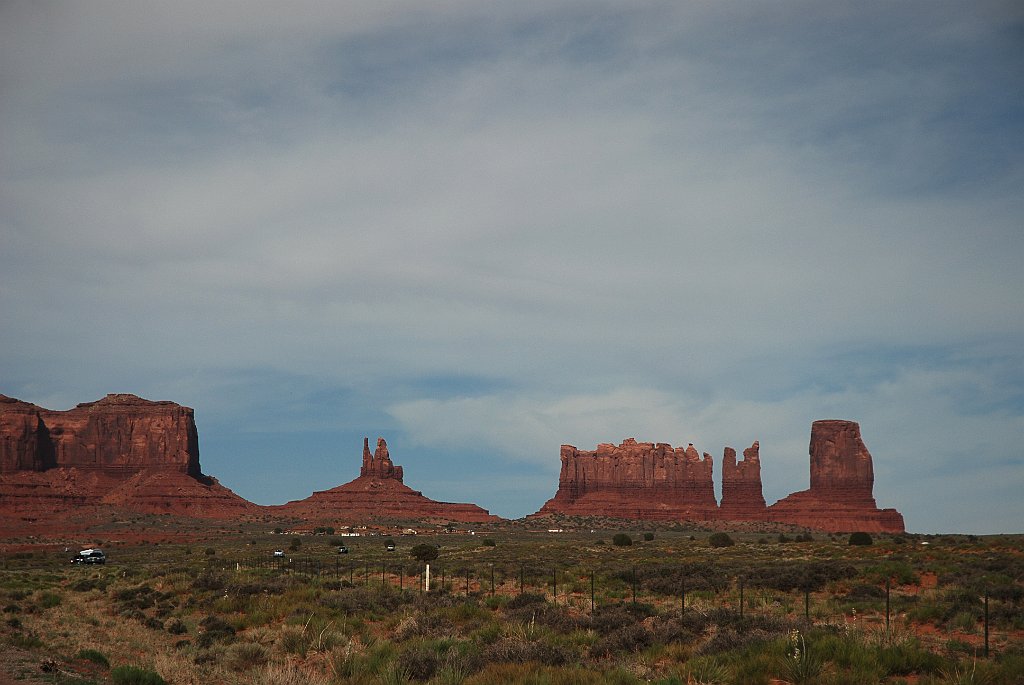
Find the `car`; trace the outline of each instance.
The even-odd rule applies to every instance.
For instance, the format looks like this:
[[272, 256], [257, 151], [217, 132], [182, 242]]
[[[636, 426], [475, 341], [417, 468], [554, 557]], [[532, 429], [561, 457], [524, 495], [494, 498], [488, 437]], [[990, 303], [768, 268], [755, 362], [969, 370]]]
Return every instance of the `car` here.
[[341, 554], [347, 554], [349, 551], [347, 547], [348, 546], [342, 545], [338, 547], [338, 553]]
[[386, 550], [389, 552], [395, 551], [396, 547], [394, 543], [393, 542], [389, 542], [386, 546]]
[[284, 551], [279, 549], [274, 551], [273, 556], [276, 557], [284, 557]]
[[72, 563], [79, 564], [105, 564], [106, 560], [106, 555], [102, 550], [94, 548], [89, 548], [81, 551], [72, 558]]

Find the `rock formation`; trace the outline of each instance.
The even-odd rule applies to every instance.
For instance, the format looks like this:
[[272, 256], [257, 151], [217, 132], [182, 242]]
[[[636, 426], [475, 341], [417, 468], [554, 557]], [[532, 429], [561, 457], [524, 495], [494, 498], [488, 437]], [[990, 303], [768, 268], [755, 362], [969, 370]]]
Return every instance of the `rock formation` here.
[[111, 394], [96, 402], [83, 403], [68, 411], [53, 411], [0, 395], [0, 510], [44, 513], [88, 504], [112, 504], [143, 513], [167, 513], [222, 519], [253, 511], [258, 508], [200, 472], [198, 437], [192, 409], [170, 402], [152, 402], [133, 395]]
[[723, 460], [722, 481], [722, 498], [720, 506], [720, 517], [727, 520], [764, 520], [768, 512], [762, 492], [762, 487], [759, 456], [759, 444], [756, 440], [751, 447], [744, 450], [743, 460], [737, 463], [735, 450], [729, 447], [725, 448]]
[[810, 489], [792, 494], [769, 507], [769, 520], [831, 531], [903, 532], [905, 528], [902, 515], [894, 509], [878, 510], [873, 494], [873, 467], [872, 458], [861, 438], [859, 425], [852, 421], [822, 420], [813, 422], [809, 447], [810, 461]]
[[716, 504], [713, 490], [711, 456], [705, 453], [702, 459], [691, 444], [685, 450], [662, 443], [639, 443], [630, 438], [618, 446], [603, 443], [592, 453], [564, 444], [561, 449], [561, 469], [558, 491], [534, 516], [557, 514], [576, 516], [598, 516], [642, 520], [707, 521], [749, 521], [787, 524], [833, 532], [865, 531], [874, 532], [903, 532], [903, 516], [893, 509], [878, 510], [873, 497], [873, 470], [871, 456], [861, 439], [858, 424], [848, 421], [817, 421], [813, 424], [810, 448], [811, 490], [795, 493], [767, 508], [763, 498], [758, 441], [743, 452], [743, 461], [736, 462], [736, 451], [727, 447], [724, 454], [721, 507]]
[[42, 420], [40, 407], [0, 394], [0, 474], [24, 471], [42, 471], [55, 465], [52, 446], [47, 429]]
[[403, 471], [401, 466], [395, 466], [390, 458], [385, 438], [379, 438], [374, 454], [370, 454], [368, 438], [364, 438], [363, 461], [359, 476], [380, 479], [394, 479], [401, 483], [403, 479]]
[[706, 453], [701, 457], [693, 445], [675, 448], [665, 443], [639, 443], [631, 437], [619, 445], [599, 444], [596, 451], [582, 451], [571, 445], [562, 445], [559, 488], [555, 496], [544, 505], [538, 514], [559, 514], [655, 520], [708, 520], [716, 518], [717, 508], [712, 477], [713, 467], [711, 456]]
[[325, 491], [314, 492], [310, 497], [265, 509], [276, 515], [300, 518], [307, 521], [331, 522], [336, 524], [374, 522], [382, 520], [479, 523], [501, 520], [474, 504], [450, 503], [431, 500], [404, 484], [402, 467], [393, 465], [384, 439], [379, 437], [375, 451], [371, 456], [368, 439], [364, 439], [363, 459], [359, 477], [347, 483]]

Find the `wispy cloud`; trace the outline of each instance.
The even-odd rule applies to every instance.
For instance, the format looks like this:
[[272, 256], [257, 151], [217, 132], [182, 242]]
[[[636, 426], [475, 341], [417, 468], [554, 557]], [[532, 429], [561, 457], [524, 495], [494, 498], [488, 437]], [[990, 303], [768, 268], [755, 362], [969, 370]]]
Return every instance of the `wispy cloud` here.
[[[949, 488], [965, 473], [1005, 476], [1024, 404], [1022, 183], [1021, 12], [1012, 3], [831, 6], [785, 3], [768, 6], [536, 3], [366, 3], [251, 6], [157, 5], [49, 6], [10, 2], [0, 9], [0, 377], [6, 394], [65, 405], [121, 389], [192, 404], [220, 434], [203, 453], [226, 485], [246, 467], [229, 436], [268, 427], [302, 459], [303, 430], [370, 424], [422, 449], [446, 448], [451, 464], [463, 464], [485, 444], [496, 460], [554, 472], [559, 442], [591, 443], [628, 437], [695, 443], [713, 453], [760, 438], [769, 453], [765, 486], [775, 498], [806, 477], [806, 436], [810, 421], [827, 415], [858, 419], [878, 460], [880, 501], [901, 505], [913, 527], [986, 529], [978, 516], [946, 513], [907, 484], [931, 473]], [[938, 436], [951, 431], [979, 452], [970, 468]], [[991, 531], [1020, 521], [1020, 503], [1006, 497]], [[335, 474], [318, 457], [307, 463], [310, 491]], [[544, 496], [533, 490], [508, 514], [539, 506]], [[275, 491], [254, 483], [241, 494], [267, 501]], [[462, 500], [491, 496], [468, 488]]]

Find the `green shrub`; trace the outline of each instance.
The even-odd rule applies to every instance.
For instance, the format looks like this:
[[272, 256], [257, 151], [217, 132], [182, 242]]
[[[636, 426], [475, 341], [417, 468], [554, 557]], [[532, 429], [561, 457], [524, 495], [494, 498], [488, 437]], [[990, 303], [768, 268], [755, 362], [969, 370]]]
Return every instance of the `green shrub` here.
[[735, 544], [731, 537], [727, 533], [721, 532], [713, 533], [708, 539], [708, 543], [713, 547], [719, 548], [724, 547], [731, 546]]
[[297, 537], [293, 537], [289, 546], [289, 550], [293, 551], [297, 551], [301, 546], [301, 540]]
[[165, 680], [161, 676], [155, 672], [144, 668], [127, 665], [116, 667], [110, 671], [111, 681], [116, 685], [167, 685]]
[[205, 555], [210, 556], [212, 556], [216, 554], [216, 550], [213, 548], [209, 547], [204, 550]]
[[105, 655], [97, 650], [93, 649], [83, 649], [76, 654], [76, 658], [89, 661], [104, 667], [105, 668], [109, 668], [109, 662]]
[[163, 629], [167, 632], [173, 635], [180, 635], [187, 632], [187, 628], [181, 620], [177, 618], [169, 618], [163, 625]]
[[[26, 649], [33, 649], [40, 648], [45, 646], [42, 640], [33, 635], [28, 635], [17, 633], [9, 638], [11, 644], [16, 647], [20, 647]], [[10, 619], [15, 621], [18, 619]]]
[[873, 544], [873, 540], [869, 533], [861, 531], [850, 534], [848, 545], [859, 545], [864, 546]]
[[644, 532], [643, 537], [644, 541], [653, 541], [655, 537], [654, 533], [652, 532]]
[[52, 592], [42, 592], [39, 597], [38, 604], [42, 609], [47, 609], [55, 607], [61, 604], [62, 599], [60, 595]]
[[421, 562], [426, 563], [436, 559], [439, 555], [439, 551], [436, 545], [422, 543], [414, 546], [410, 549], [410, 556]]
[[632, 546], [632, 538], [628, 534], [624, 533], [618, 533], [613, 536], [613, 544], [617, 546]]
[[492, 547], [496, 546], [496, 544], [495, 540], [489, 538], [485, 538], [482, 543], [484, 546], [488, 546]]

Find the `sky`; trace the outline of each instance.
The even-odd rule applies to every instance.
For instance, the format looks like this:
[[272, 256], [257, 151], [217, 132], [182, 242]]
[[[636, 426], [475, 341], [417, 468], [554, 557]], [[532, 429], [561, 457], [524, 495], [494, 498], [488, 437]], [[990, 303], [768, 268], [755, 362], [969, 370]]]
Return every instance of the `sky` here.
[[742, 449], [759, 439], [765, 497], [769, 503], [808, 486], [808, 441], [812, 420], [855, 419], [874, 458], [876, 501], [901, 511], [911, 532], [1024, 533], [1024, 10], [1017, 2], [486, 2], [7, 2], [0, 3], [0, 393], [58, 410], [120, 391], [194, 407], [203, 469], [242, 496], [262, 504], [283, 504], [358, 476], [362, 438], [384, 436], [408, 483], [433, 499], [476, 503], [504, 517], [520, 517], [538, 510], [557, 488], [560, 444], [589, 448], [626, 438], [695, 446], [714, 455], [717, 488], [724, 446]]

